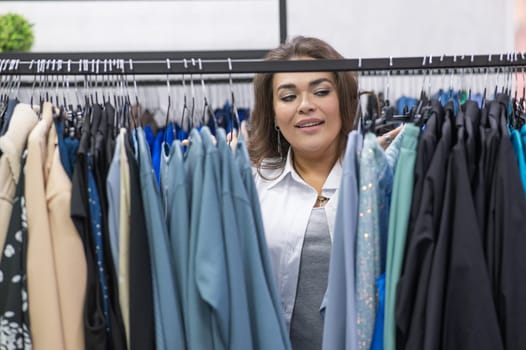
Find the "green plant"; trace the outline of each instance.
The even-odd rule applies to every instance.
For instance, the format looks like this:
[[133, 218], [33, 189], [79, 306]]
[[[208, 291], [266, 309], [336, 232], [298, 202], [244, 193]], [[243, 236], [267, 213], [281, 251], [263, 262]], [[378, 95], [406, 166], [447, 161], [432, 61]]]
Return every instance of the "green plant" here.
[[5, 51], [28, 51], [31, 49], [34, 39], [32, 25], [22, 16], [17, 14], [9, 13], [0, 17], [0, 52]]

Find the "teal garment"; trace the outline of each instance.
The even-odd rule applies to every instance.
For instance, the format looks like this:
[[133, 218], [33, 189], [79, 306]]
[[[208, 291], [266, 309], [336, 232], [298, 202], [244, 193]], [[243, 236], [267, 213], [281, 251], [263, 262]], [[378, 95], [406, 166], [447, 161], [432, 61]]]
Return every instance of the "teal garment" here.
[[[253, 300], [253, 293], [249, 302], [249, 293], [253, 284], [252, 278], [256, 278], [260, 275], [246, 255], [255, 253], [250, 243], [255, 237], [249, 237], [250, 233], [248, 225], [244, 220], [250, 220], [250, 209], [244, 188], [240, 180], [240, 173], [234, 162], [232, 151], [227, 142], [224, 129], [216, 129], [216, 135], [221, 167], [220, 181], [217, 187], [221, 189], [220, 209], [222, 216], [222, 224], [227, 260], [231, 305], [230, 338], [228, 349], [256, 349], [252, 341], [258, 341], [263, 337], [269, 337], [266, 333], [261, 334], [258, 328], [252, 325], [266, 320], [254, 319], [263, 314], [253, 315], [254, 307], [258, 307], [258, 300]], [[201, 132], [206, 134], [210, 132], [207, 126]], [[244, 211], [239, 212], [243, 205], [247, 206]], [[259, 302], [267, 304], [265, 298]], [[273, 332], [269, 334], [279, 334]]]
[[384, 350], [394, 350], [396, 347], [395, 336], [396, 327], [395, 322], [395, 306], [396, 288], [401, 271], [404, 254], [406, 237], [413, 193], [414, 173], [418, 140], [420, 129], [412, 124], [405, 125], [401, 148], [396, 168], [394, 172], [394, 181], [389, 219], [389, 223], [385, 285], [385, 310], [384, 315], [385, 319], [384, 328]]
[[348, 136], [345, 155], [342, 166], [343, 170], [338, 197], [338, 202], [330, 258], [328, 284], [324, 302], [325, 308], [324, 329], [322, 349], [327, 350], [339, 349], [358, 350], [356, 314], [355, 281], [355, 254], [356, 232], [358, 220], [358, 169], [363, 140], [361, 133], [357, 131], [351, 131]]
[[[283, 313], [279, 295], [273, 274], [264, 230], [259, 198], [252, 172], [252, 168], [244, 139], [240, 138], [237, 143], [235, 157], [240, 173], [240, 177], [237, 181], [237, 187], [241, 187], [242, 182], [248, 203], [250, 211], [244, 214], [245, 205], [243, 200], [237, 201], [236, 212], [241, 227], [246, 227], [244, 236], [250, 238], [245, 241], [254, 245], [251, 249], [242, 250], [255, 267], [255, 271], [260, 270], [256, 265], [261, 264], [261, 280], [256, 279], [256, 272], [253, 277], [256, 281], [255, 286], [249, 292], [249, 297], [254, 294], [256, 300], [262, 300], [254, 308], [253, 314], [257, 315], [264, 312], [264, 316], [259, 316], [256, 320], [258, 330], [251, 332], [255, 335], [254, 346], [261, 349], [291, 349], [290, 341]], [[259, 340], [259, 334], [275, 334], [275, 337], [262, 337], [265, 339]], [[266, 302], [267, 294], [271, 301]], [[258, 288], [257, 283], [262, 284]], [[276, 327], [280, 332], [275, 331]]]
[[383, 150], [379, 145], [376, 136], [372, 133], [367, 133], [364, 138], [363, 148], [360, 159], [359, 182], [359, 204], [358, 227], [356, 239], [356, 312], [358, 345], [359, 349], [370, 349], [373, 336], [376, 314], [378, 306], [378, 300], [376, 286], [376, 280], [385, 269], [385, 253], [386, 249], [390, 199], [392, 187], [392, 171]]
[[188, 264], [190, 229], [190, 205], [187, 185], [187, 180], [184, 168], [184, 161], [181, 141], [175, 140], [171, 147], [163, 142], [162, 148], [160, 170], [160, 186], [162, 194], [164, 212], [168, 233], [170, 243], [173, 268], [175, 275], [175, 287], [178, 292], [178, 301], [179, 309], [182, 311], [185, 335], [189, 334], [189, 325], [187, 321], [188, 309], [187, 296]]
[[[257, 227], [263, 223], [256, 224], [251, 201], [247, 192], [241, 171], [245, 170], [249, 171], [245, 174], [249, 186], [255, 190], [255, 184], [251, 172], [250, 163], [245, 163], [245, 168], [240, 168], [237, 162], [243, 159], [248, 160], [243, 153], [241, 159], [235, 159], [226, 141], [226, 135], [224, 129], [217, 129], [216, 135], [221, 156], [221, 161], [223, 172], [223, 183], [222, 190], [224, 194], [229, 192], [233, 200], [237, 231], [242, 261], [242, 272], [245, 280], [247, 296], [250, 331], [252, 335], [252, 349], [290, 349], [290, 342], [286, 332], [285, 322], [282, 311], [274, 308], [273, 293], [277, 291], [273, 284], [269, 287], [265, 273], [264, 261], [269, 263], [268, 250], [260, 250]], [[240, 152], [246, 152], [246, 148], [240, 139], [236, 146], [236, 155]], [[226, 228], [231, 227], [227, 221]], [[257, 198], [255, 204], [260, 205]]]
[[186, 349], [186, 344], [181, 311], [177, 303], [177, 291], [175, 287], [174, 273], [167, 231], [162, 212], [161, 200], [156, 178], [152, 168], [151, 154], [142, 128], [138, 128], [137, 133], [139, 156], [141, 191], [143, 198], [145, 218], [151, 258], [153, 291], [154, 307], [156, 349], [160, 350], [169, 349]]
[[[204, 170], [205, 151], [202, 139], [199, 133], [196, 129], [192, 129], [188, 138], [190, 144], [184, 157], [185, 162], [184, 167], [188, 185], [190, 216], [190, 228], [188, 262], [187, 308], [188, 312], [185, 316], [185, 321], [188, 325], [187, 328], [188, 332], [187, 337], [188, 349], [215, 349], [212, 337], [212, 318], [210, 306], [200, 297], [200, 292], [198, 288], [198, 284], [196, 250], [200, 225], [202, 223], [207, 223], [206, 213], [203, 214], [205, 218], [203, 222], [201, 215], [201, 203], [209, 197], [204, 197]], [[216, 247], [212, 252], [214, 252], [220, 248]]]
[[[229, 275], [227, 263], [226, 244], [223, 236], [224, 232], [223, 220], [221, 210], [221, 173], [220, 154], [211, 137], [208, 127], [202, 127], [201, 132], [201, 137], [205, 151], [202, 199], [200, 203], [200, 219], [195, 238], [196, 242], [194, 259], [197, 288], [202, 299], [209, 307], [212, 321], [210, 330], [213, 342], [213, 349], [228, 349], [230, 344], [230, 336], [236, 331], [231, 322], [235, 320], [232, 315], [233, 301], [229, 296], [232, 292], [230, 283], [234, 277]], [[230, 224], [234, 226], [235, 222], [231, 220]], [[223, 208], [228, 211], [233, 208]], [[243, 306], [243, 300], [239, 301]]]
[[516, 157], [519, 170], [522, 184], [525, 195], [526, 195], [526, 162], [520, 133], [518, 130], [512, 129], [510, 135], [514, 151], [515, 151], [515, 157]]

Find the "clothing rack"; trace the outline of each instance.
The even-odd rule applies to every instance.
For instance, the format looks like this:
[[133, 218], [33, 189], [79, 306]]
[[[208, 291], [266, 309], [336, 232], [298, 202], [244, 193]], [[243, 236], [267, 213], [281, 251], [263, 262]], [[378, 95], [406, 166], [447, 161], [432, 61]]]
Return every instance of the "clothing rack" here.
[[526, 55], [522, 53], [479, 55], [400, 57], [328, 60], [263, 61], [264, 51], [189, 51], [187, 52], [123, 52], [79, 53], [12, 53], [0, 54], [0, 75], [110, 75], [211, 74], [237, 74], [285, 72], [334, 71], [353, 71], [357, 72], [386, 71], [394, 72], [398, 71], [446, 69], [481, 68], [514, 68], [526, 66]]
[[393, 71], [472, 68], [513, 68], [526, 66], [526, 57], [525, 53], [449, 56], [395, 57], [373, 58], [355, 58], [336, 60], [262, 61], [265, 51], [235, 51], [135, 52], [63, 53], [8, 53], [0, 54], [0, 75], [101, 75], [130, 74], [143, 75], [168, 74], [223, 74], [325, 71], [353, 71], [357, 72], [378, 71]]

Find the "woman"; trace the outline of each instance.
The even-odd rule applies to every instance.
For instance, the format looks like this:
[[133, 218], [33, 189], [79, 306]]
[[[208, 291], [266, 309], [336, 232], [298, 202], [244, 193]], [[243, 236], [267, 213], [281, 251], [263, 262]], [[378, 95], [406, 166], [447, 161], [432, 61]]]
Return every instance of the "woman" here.
[[[353, 128], [358, 102], [358, 91], [356, 78], [349, 72], [304, 72], [294, 73], [257, 74], [254, 81], [255, 103], [250, 122], [249, 152], [255, 168], [255, 181], [258, 189], [269, 252], [293, 348], [298, 349], [321, 349], [323, 323], [319, 312], [327, 284], [331, 241], [337, 204], [337, 193], [342, 172], [341, 161], [343, 157], [348, 134]], [[342, 55], [324, 41], [315, 38], [297, 37], [266, 54], [266, 60], [290, 60], [343, 59]], [[383, 140], [388, 141], [394, 137], [395, 132]]]

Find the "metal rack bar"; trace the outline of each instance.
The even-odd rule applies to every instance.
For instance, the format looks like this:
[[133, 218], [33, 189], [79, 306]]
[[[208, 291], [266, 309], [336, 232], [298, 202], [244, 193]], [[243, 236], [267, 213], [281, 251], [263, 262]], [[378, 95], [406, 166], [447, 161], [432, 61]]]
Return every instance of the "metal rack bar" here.
[[[393, 71], [468, 68], [526, 67], [526, 57], [524, 53], [480, 55], [413, 57], [402, 57], [326, 60], [264, 61], [260, 58], [233, 58], [228, 56], [229, 51], [216, 51], [213, 55], [218, 57], [224, 54], [221, 59], [211, 59], [195, 56], [193, 61], [191, 54], [184, 59], [173, 58], [170, 52], [100, 53], [87, 56], [92, 58], [81, 58], [83, 53], [65, 54], [54, 54], [47, 56], [38, 53], [0, 54], [0, 74], [15, 75], [87, 75], [96, 74], [103, 75], [126, 74], [148, 75], [163, 74], [223, 74], [275, 72], [341, 71]], [[197, 63], [201, 58], [201, 69]]]

